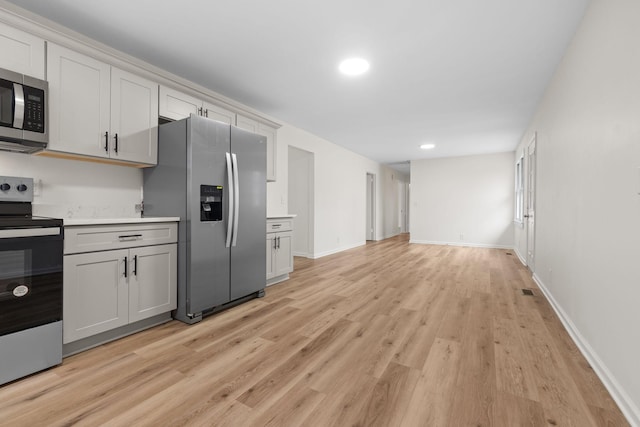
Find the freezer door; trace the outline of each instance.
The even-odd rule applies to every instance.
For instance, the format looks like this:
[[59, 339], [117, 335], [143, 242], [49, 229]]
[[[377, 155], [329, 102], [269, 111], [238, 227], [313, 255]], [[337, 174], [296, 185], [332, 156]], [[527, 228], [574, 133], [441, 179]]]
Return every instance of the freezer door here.
[[[195, 314], [230, 301], [229, 283], [230, 271], [230, 256], [229, 249], [225, 247], [229, 217], [229, 183], [227, 179], [227, 168], [226, 155], [230, 150], [230, 126], [208, 119], [192, 115], [190, 119], [188, 142], [188, 181], [189, 201], [188, 216], [189, 238], [188, 251], [189, 285], [187, 289], [187, 310], [189, 314]], [[218, 197], [222, 197], [221, 216], [212, 210], [220, 208]]]
[[266, 282], [266, 248], [264, 243], [266, 235], [266, 138], [235, 127], [231, 125], [231, 150], [234, 155], [237, 166], [236, 174], [238, 185], [235, 195], [238, 199], [237, 208], [237, 222], [234, 227], [235, 232], [231, 249], [231, 299], [234, 300], [265, 288]]

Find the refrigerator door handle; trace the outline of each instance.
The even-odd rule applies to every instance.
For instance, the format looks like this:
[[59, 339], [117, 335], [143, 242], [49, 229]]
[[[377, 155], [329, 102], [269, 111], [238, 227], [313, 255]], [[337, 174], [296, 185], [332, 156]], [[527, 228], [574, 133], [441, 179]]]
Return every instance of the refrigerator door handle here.
[[234, 190], [233, 172], [232, 165], [231, 156], [229, 152], [226, 153], [227, 173], [229, 193], [229, 205], [227, 231], [226, 242], [225, 247], [229, 248], [231, 244], [233, 224], [234, 204], [235, 197]]
[[239, 222], [239, 203], [240, 199], [239, 190], [239, 175], [238, 162], [236, 154], [232, 153], [233, 168], [233, 172], [235, 191], [235, 200], [234, 198], [235, 205], [233, 214], [234, 216], [234, 224], [233, 235], [232, 246], [235, 247], [237, 242]]

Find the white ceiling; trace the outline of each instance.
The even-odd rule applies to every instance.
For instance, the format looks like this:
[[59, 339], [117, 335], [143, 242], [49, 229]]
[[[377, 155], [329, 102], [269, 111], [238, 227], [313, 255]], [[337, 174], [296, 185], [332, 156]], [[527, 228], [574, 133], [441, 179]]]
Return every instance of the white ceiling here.
[[[407, 170], [407, 160], [508, 151], [515, 149], [553, 73], [590, 0], [272, 0], [10, 0], [16, 4], [102, 42], [381, 163], [394, 163]], [[338, 61], [349, 56], [363, 56], [371, 62], [370, 72], [359, 78], [341, 76], [337, 71]], [[417, 148], [424, 142], [434, 142], [437, 148], [427, 152]]]

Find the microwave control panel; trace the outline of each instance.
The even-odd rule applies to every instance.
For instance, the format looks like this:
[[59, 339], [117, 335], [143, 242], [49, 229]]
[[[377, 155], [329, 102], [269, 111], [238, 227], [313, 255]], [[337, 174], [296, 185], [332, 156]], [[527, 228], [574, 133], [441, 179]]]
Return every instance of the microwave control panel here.
[[29, 131], [43, 133], [45, 132], [45, 94], [43, 90], [28, 86], [24, 86], [25, 108], [23, 129]]

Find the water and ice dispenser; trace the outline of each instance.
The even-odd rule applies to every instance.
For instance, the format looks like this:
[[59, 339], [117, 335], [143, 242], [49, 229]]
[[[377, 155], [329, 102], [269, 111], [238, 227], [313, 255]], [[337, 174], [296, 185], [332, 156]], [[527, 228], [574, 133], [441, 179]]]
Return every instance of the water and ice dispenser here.
[[200, 220], [204, 222], [218, 221], [222, 221], [223, 201], [223, 186], [204, 185], [200, 185]]

